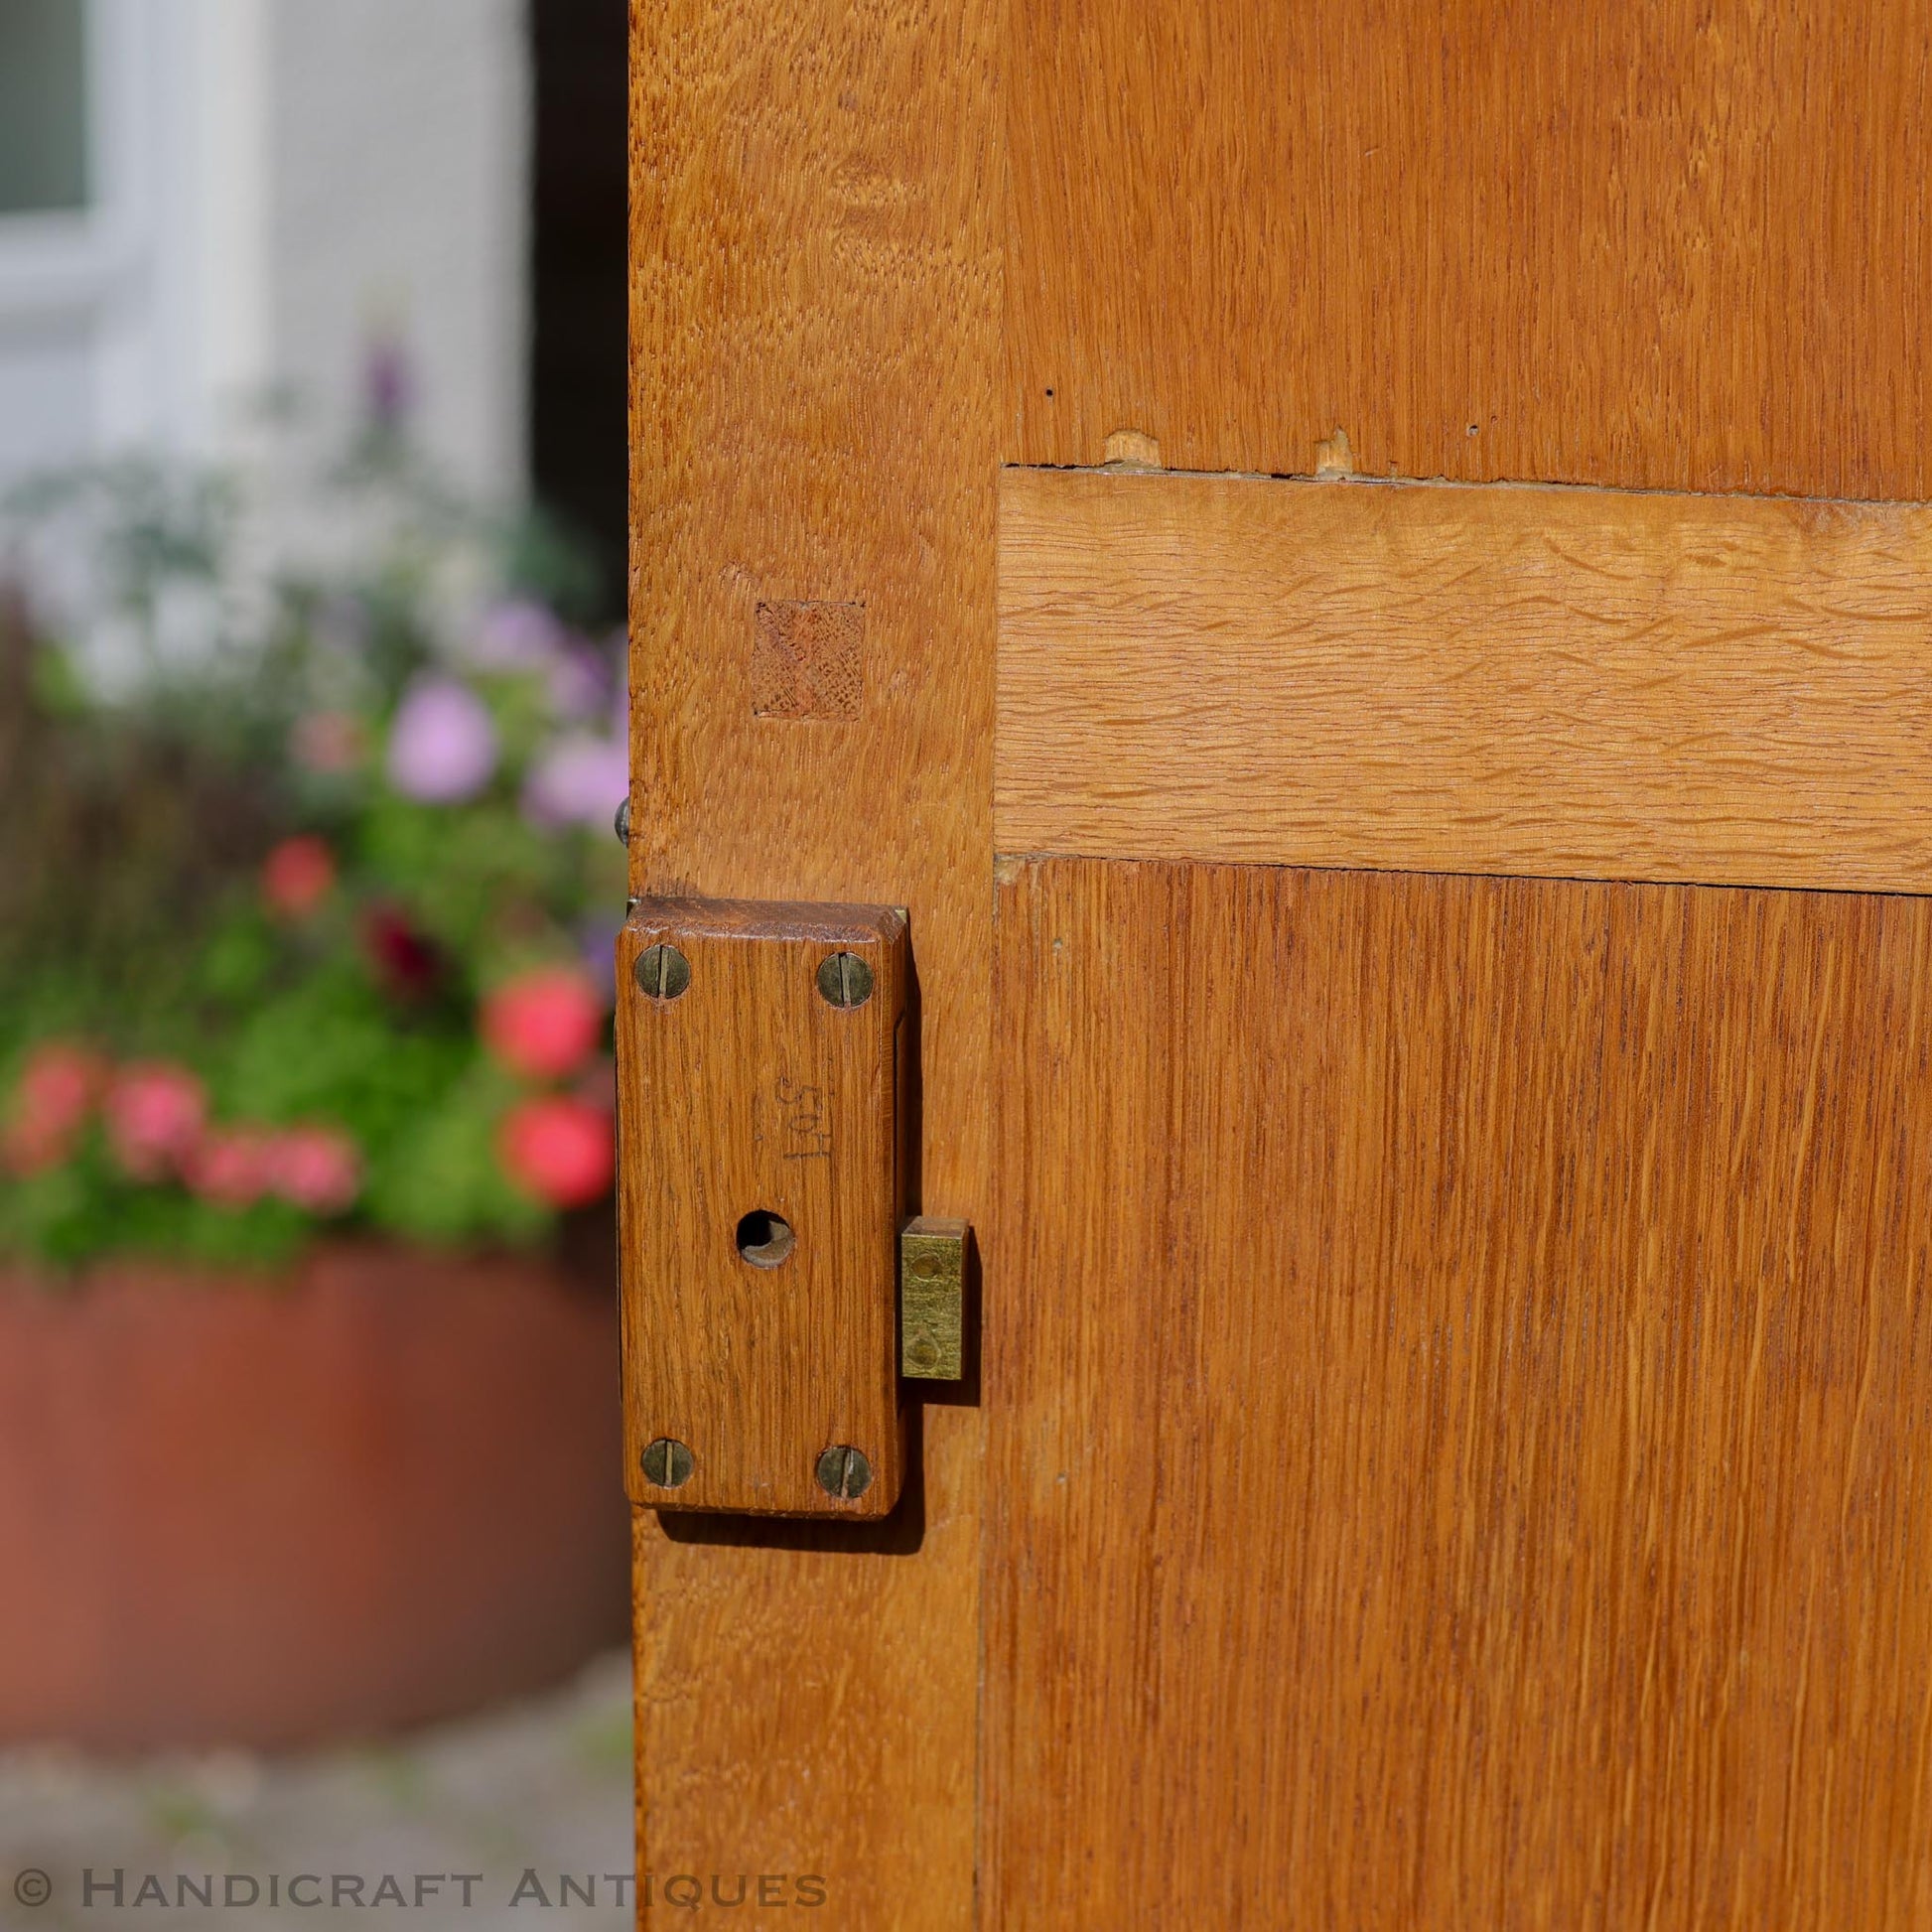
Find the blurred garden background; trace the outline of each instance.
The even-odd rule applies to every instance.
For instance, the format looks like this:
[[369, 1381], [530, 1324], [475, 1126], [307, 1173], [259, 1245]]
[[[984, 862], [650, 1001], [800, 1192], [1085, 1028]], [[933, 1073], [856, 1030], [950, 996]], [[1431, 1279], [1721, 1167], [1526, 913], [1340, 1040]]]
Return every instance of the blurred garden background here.
[[[532, 1859], [607, 1875], [554, 1907], [574, 1923], [623, 1924], [630, 1850], [624, 1582], [610, 1201], [614, 1161], [611, 947], [624, 904], [615, 811], [626, 794], [624, 313], [625, 5], [611, 0], [0, 0], [0, 1924], [112, 1923], [111, 1895], [82, 1896], [82, 1867], [162, 1873], [175, 1924], [193, 1925], [209, 1869], [435, 1870], [489, 1865], [471, 1897], [410, 1904], [414, 1922], [491, 1923]], [[267, 1903], [207, 1908], [243, 1924]]]

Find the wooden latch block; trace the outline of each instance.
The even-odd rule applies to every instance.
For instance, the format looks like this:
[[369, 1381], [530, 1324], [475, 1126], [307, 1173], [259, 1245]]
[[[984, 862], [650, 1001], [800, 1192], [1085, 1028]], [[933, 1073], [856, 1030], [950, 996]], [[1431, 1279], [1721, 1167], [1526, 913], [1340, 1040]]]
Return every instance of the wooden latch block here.
[[888, 907], [660, 899], [638, 901], [619, 939], [620, 1233], [627, 1488], [633, 1502], [661, 1508], [866, 1518], [888, 1514], [900, 1495], [905, 1455], [898, 1376], [898, 1239], [904, 1188], [902, 1094], [908, 970], [904, 916]]

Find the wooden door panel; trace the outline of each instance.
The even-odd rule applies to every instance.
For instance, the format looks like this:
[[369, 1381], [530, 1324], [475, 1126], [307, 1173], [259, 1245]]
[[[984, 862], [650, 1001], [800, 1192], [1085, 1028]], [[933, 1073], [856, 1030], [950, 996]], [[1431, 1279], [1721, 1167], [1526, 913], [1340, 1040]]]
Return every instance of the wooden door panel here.
[[1932, 1328], [1926, 1313], [1932, 1115], [1932, 904], [1918, 898], [1065, 860], [1006, 864], [998, 893], [1001, 1215], [989, 1302], [985, 1889], [993, 1926], [1921, 1926], [1932, 1916], [1932, 1840], [1924, 1824], [1932, 1730]]
[[1154, 435], [1172, 469], [1304, 475], [1338, 427], [1363, 474], [1876, 497], [1932, 497], [1927, 343], [1932, 340], [1932, 209], [1921, 156], [1932, 138], [1932, 18], [1919, 0], [1841, 0], [1829, 8], [1779, 0], [1311, 0], [1184, 5], [1155, 0], [1022, 0], [1009, 11], [1008, 461], [1097, 465], [1113, 430]]

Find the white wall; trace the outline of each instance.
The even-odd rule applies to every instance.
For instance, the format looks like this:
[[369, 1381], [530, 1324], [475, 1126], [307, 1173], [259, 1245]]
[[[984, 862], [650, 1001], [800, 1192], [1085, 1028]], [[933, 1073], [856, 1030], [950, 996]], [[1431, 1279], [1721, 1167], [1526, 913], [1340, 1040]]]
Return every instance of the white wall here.
[[431, 450], [468, 488], [511, 494], [524, 483], [528, 82], [522, 0], [90, 0], [96, 205], [83, 214], [0, 218], [0, 482], [49, 463], [140, 445], [215, 454], [265, 390], [286, 386], [327, 427], [357, 405], [365, 346], [378, 330], [403, 340], [416, 368], [420, 428]]
[[522, 0], [270, 0], [269, 266], [270, 324], [276, 373], [335, 413], [355, 401], [366, 344], [379, 330], [399, 331], [415, 366], [419, 426], [429, 447], [468, 485], [500, 492], [521, 485], [525, 461], [528, 75]]

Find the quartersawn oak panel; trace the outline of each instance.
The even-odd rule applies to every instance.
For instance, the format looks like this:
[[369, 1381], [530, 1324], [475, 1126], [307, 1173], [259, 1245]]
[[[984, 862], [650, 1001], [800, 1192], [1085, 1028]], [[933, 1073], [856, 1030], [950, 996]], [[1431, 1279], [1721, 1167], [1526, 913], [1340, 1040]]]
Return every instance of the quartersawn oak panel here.
[[[977, 1217], [986, 1202], [995, 507], [1000, 368], [999, 17], [989, 0], [916, 0], [857, 11], [836, 0], [634, 0], [631, 21], [632, 894], [859, 902], [908, 907], [920, 1001], [923, 1211]], [[974, 1916], [980, 1441], [976, 1409], [926, 1401], [907, 1486], [919, 1508], [897, 1546], [841, 1524], [800, 1534], [702, 1535], [640, 1512], [635, 1536], [640, 1867], [709, 1874], [820, 1874], [832, 1924], [959, 1932]], [[759, 603], [862, 604], [857, 718], [756, 716]], [[756, 1907], [728, 1915], [751, 1927], [800, 1915]]]
[[1932, 889], [1932, 508], [1529, 487], [1350, 484], [1009, 470], [1002, 479], [996, 838], [1001, 851], [1926, 892]]
[[1932, 142], [1932, 12], [1919, 0], [1608, 0], [1568, 8], [1539, 0], [1224, 0], [1213, 6], [1058, 0], [1010, 8], [1009, 462], [1096, 465], [1112, 430], [1151, 433], [1173, 469], [1308, 474], [1318, 440], [1345, 429], [1357, 468], [1370, 474], [1900, 498], [1932, 497], [1932, 212], [1922, 156]]
[[1932, 1921], [1932, 1326], [1928, 1322], [1928, 1156], [1932, 1156], [1932, 902], [1917, 898], [1066, 861], [1006, 865], [997, 900], [1002, 1216], [988, 1312], [987, 1922], [1005, 1930], [1139, 1925], [1918, 1927]]

